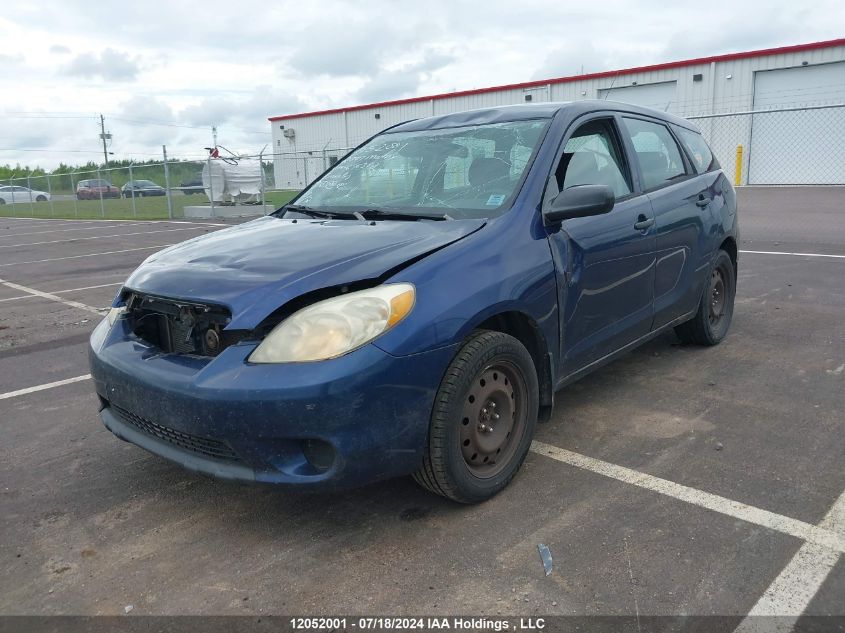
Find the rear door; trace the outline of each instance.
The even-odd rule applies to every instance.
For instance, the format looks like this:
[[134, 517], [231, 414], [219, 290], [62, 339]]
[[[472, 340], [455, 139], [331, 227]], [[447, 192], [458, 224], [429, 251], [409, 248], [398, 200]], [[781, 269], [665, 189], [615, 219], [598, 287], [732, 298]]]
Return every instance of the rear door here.
[[656, 256], [654, 284], [654, 320], [651, 329], [657, 329], [687, 314], [696, 308], [700, 297], [702, 279], [709, 263], [704, 219], [713, 196], [705, 179], [698, 174], [667, 124], [659, 120], [626, 114], [623, 118], [625, 131], [637, 164], [640, 182], [652, 205], [655, 221]]
[[619, 120], [612, 114], [599, 113], [573, 124], [573, 130], [567, 133], [545, 195], [545, 205], [561, 190], [575, 185], [606, 184], [614, 190], [616, 201], [613, 210], [605, 215], [567, 220], [550, 233], [549, 240], [557, 271], [561, 338], [562, 376], [570, 375], [647, 334], [651, 328], [654, 279], [654, 219], [649, 198], [636, 192], [624, 146], [618, 130]]

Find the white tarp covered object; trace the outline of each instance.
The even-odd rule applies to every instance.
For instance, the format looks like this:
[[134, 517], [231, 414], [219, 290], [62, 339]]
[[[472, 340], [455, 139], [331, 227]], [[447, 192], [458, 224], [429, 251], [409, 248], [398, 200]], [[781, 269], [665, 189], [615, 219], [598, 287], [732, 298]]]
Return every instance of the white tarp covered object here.
[[220, 159], [211, 158], [202, 169], [202, 180], [206, 195], [215, 202], [226, 203], [246, 203], [255, 202], [260, 199], [262, 175], [260, 161], [252, 159], [240, 159], [237, 164], [231, 164]]

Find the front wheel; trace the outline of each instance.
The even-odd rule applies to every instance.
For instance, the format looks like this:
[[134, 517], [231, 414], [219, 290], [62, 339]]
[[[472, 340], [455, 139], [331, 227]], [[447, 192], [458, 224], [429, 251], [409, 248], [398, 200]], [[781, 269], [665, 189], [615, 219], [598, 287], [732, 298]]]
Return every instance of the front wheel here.
[[36, 202], [43, 202], [47, 201], [47, 199], [44, 195], [40, 195], [36, 197]]
[[736, 287], [736, 278], [733, 262], [727, 252], [720, 250], [716, 257], [696, 314], [692, 319], [676, 327], [675, 331], [682, 342], [710, 346], [718, 344], [727, 334], [732, 318]]
[[539, 394], [537, 374], [531, 355], [517, 339], [501, 332], [478, 331], [467, 340], [449, 366], [438, 390], [433, 408], [423, 465], [414, 475], [414, 479], [428, 490], [462, 503], [476, 503], [488, 499], [507, 486], [520, 467], [528, 452], [538, 416]]

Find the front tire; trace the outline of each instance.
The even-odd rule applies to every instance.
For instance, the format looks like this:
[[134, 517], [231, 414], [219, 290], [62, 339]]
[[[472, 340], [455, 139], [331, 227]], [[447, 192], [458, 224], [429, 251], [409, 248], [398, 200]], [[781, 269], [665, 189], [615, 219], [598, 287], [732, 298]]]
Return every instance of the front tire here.
[[696, 314], [692, 319], [676, 327], [675, 331], [682, 342], [708, 346], [717, 345], [727, 334], [732, 318], [736, 287], [736, 278], [733, 262], [727, 252], [720, 250], [716, 257]]
[[477, 503], [490, 498], [507, 486], [520, 467], [528, 452], [538, 417], [539, 393], [537, 374], [532, 357], [527, 350], [516, 338], [500, 332], [478, 331], [465, 342], [447, 369], [435, 398], [423, 466], [413, 475], [416, 482], [433, 492], [462, 503]]

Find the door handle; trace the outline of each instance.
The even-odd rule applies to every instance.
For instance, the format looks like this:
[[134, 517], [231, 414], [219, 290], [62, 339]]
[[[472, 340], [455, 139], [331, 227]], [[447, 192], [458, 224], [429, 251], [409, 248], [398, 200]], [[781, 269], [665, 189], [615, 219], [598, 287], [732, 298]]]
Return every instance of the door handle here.
[[699, 207], [706, 207], [712, 200], [712, 198], [707, 196], [703, 194], [699, 194], [698, 198], [695, 203]]
[[640, 214], [637, 222], [633, 225], [636, 230], [640, 231], [644, 231], [651, 227], [655, 222], [654, 218], [646, 218], [646, 215]]

